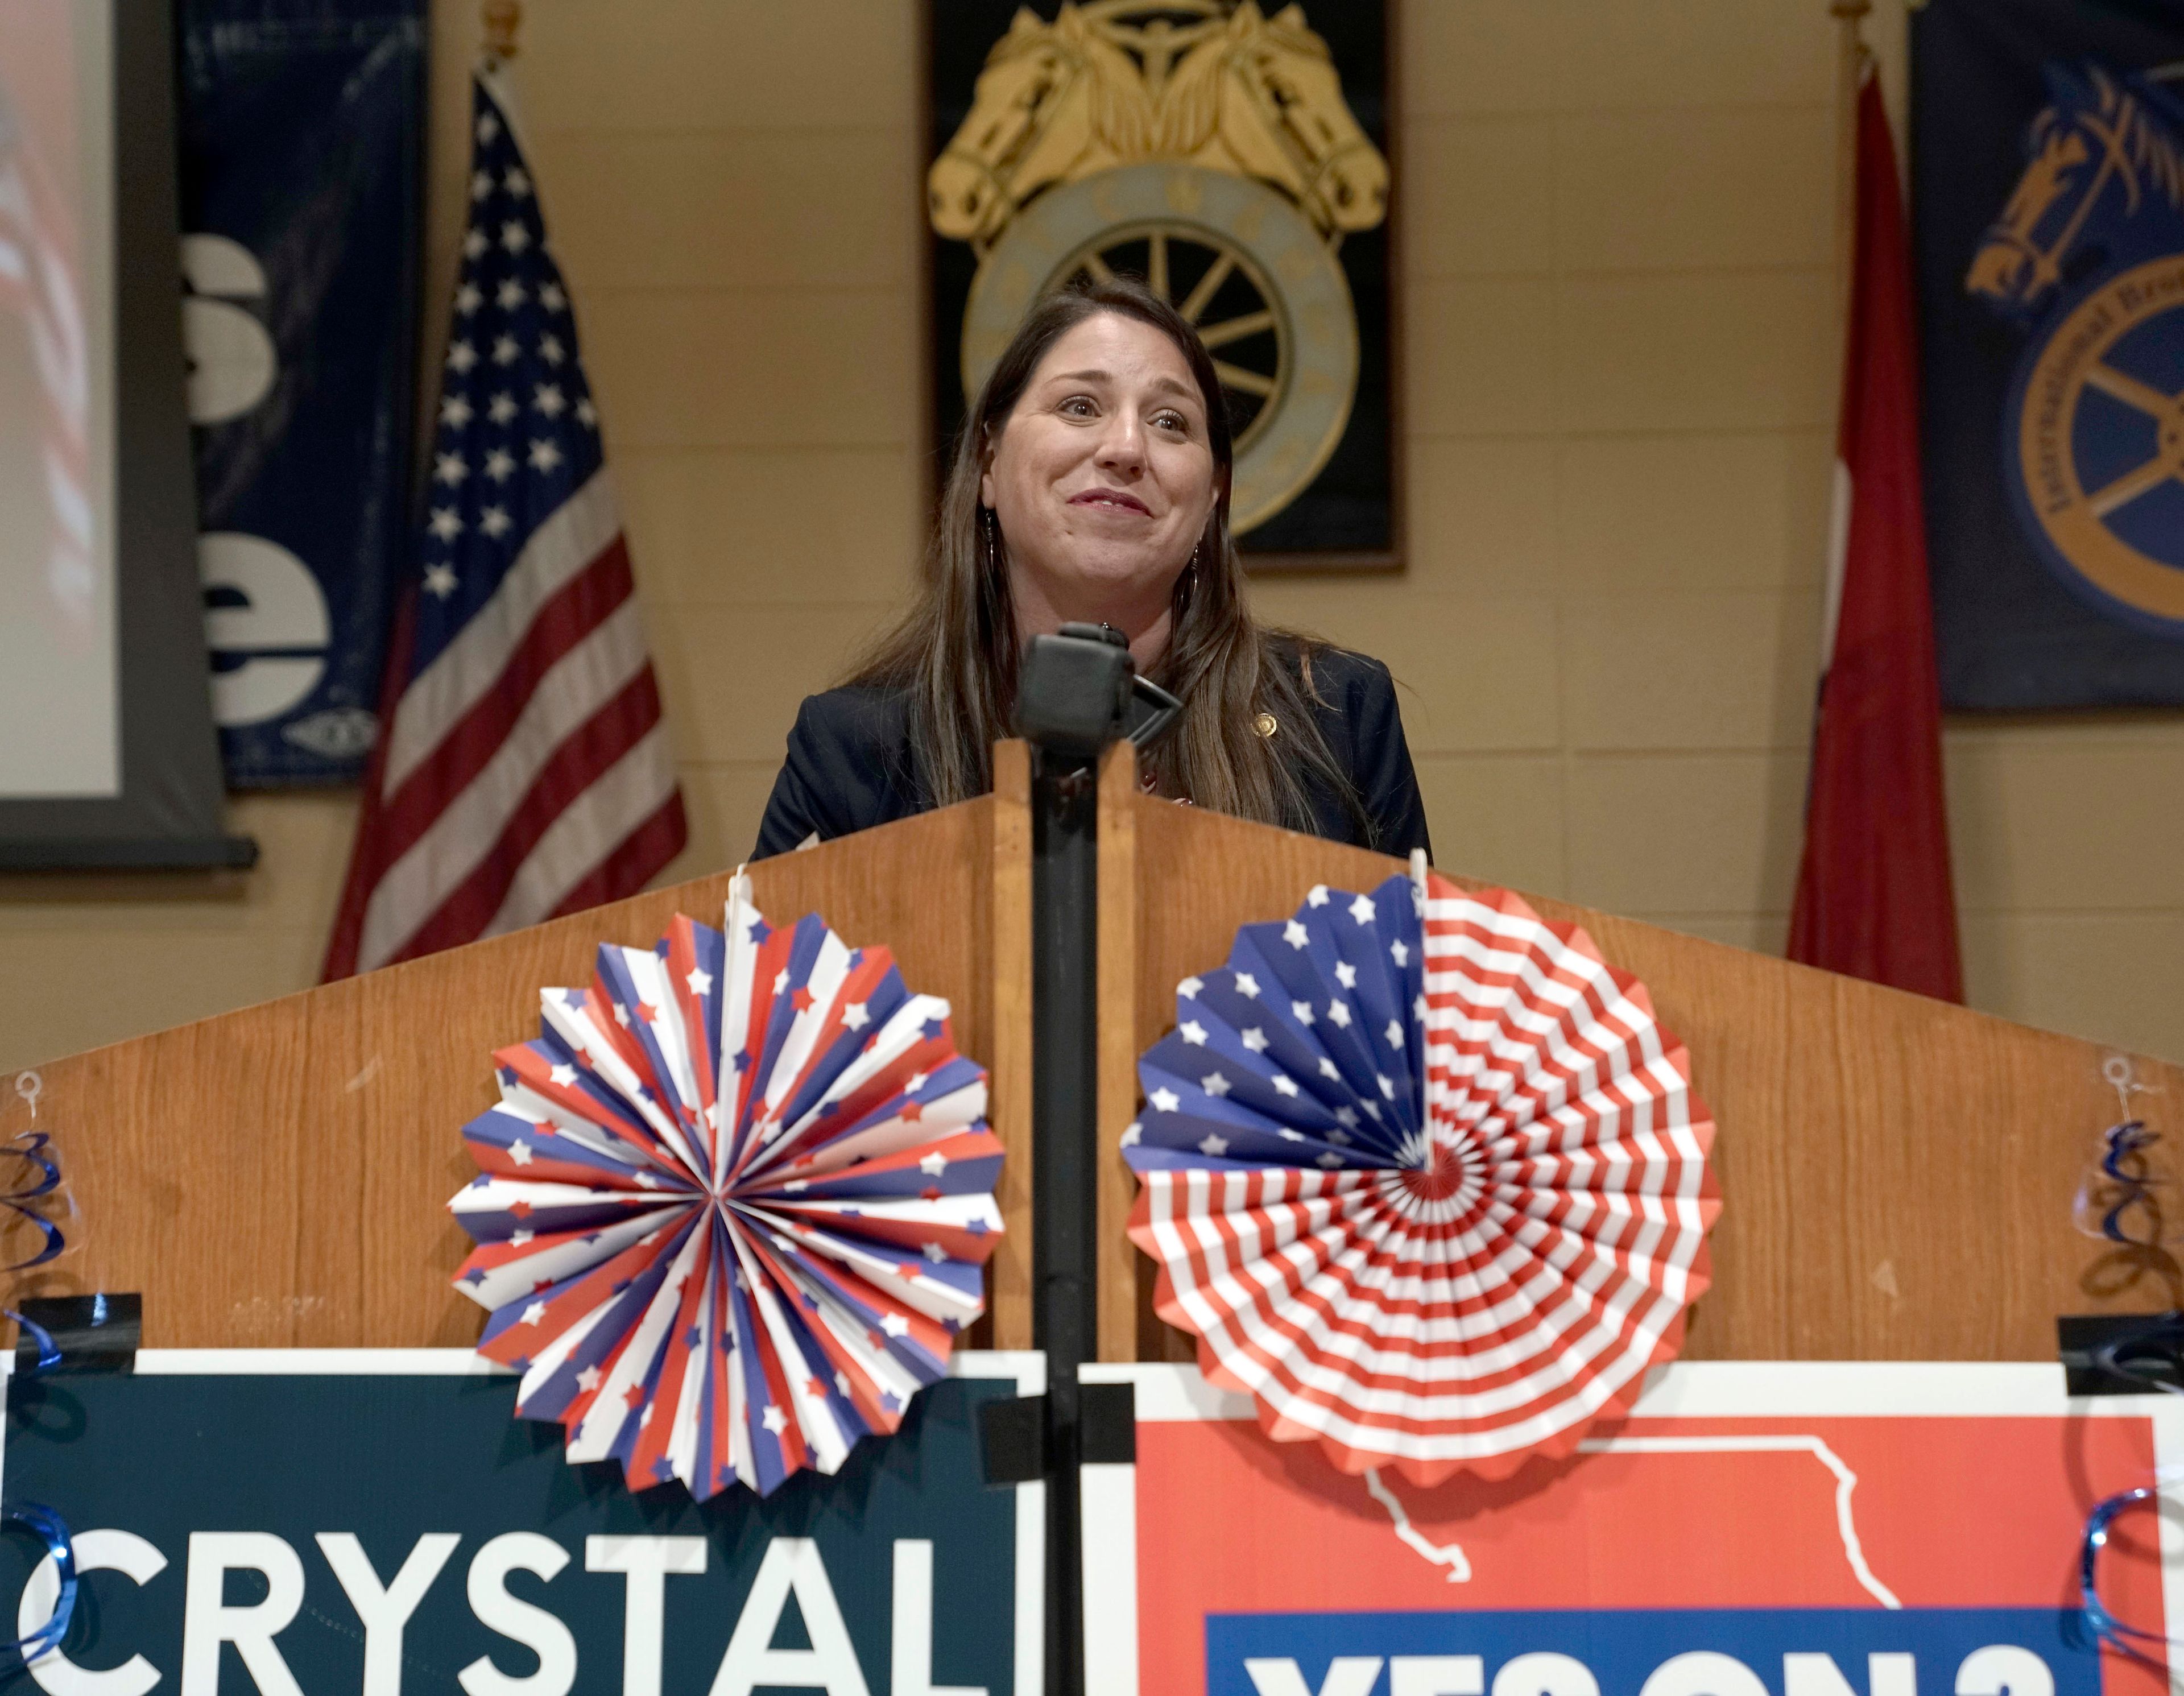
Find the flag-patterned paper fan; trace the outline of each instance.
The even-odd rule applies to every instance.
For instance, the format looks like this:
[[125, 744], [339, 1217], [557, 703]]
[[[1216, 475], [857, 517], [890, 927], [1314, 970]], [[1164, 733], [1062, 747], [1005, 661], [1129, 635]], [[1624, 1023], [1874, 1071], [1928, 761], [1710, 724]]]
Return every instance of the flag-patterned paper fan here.
[[802, 1467], [833, 1473], [862, 1436], [895, 1430], [912, 1394], [943, 1375], [956, 1336], [983, 1310], [982, 1267], [1002, 1225], [992, 1197], [1002, 1151], [985, 1124], [986, 1074], [954, 1049], [946, 1001], [909, 992], [886, 949], [850, 947], [815, 917], [771, 928], [737, 880], [722, 932], [681, 917], [654, 950], [602, 946], [590, 988], [543, 990], [540, 1038], [495, 1054], [502, 1100], [462, 1133], [482, 1174], [448, 1204], [476, 1244], [455, 1285], [490, 1311], [479, 1351], [521, 1373], [517, 1413], [563, 1424], [571, 1461], [619, 1461], [632, 1489], [677, 1479], [701, 1499], [738, 1481], [766, 1495]]
[[1156, 1310], [1197, 1338], [1205, 1375], [1256, 1398], [1262, 1425], [1277, 1440], [1318, 1439], [1346, 1471], [1389, 1465], [1428, 1485], [1459, 1469], [1503, 1477], [1534, 1454], [1567, 1454], [1593, 1422], [1629, 1408], [1650, 1365], [1676, 1353], [1687, 1306], [1708, 1283], [1705, 1237], [1719, 1208], [1706, 1163], [1713, 1125], [1691, 1087], [1685, 1050], [1657, 1024], [1644, 986], [1605, 963], [1582, 929], [1546, 923], [1513, 894], [1468, 894], [1421, 867], [1417, 879], [1393, 877], [1370, 896], [1316, 887], [1290, 921], [1245, 926], [1224, 968], [1178, 986], [1178, 1026], [1140, 1059], [1145, 1104], [1123, 1150], [1142, 1182], [1130, 1236], [1159, 1265]]

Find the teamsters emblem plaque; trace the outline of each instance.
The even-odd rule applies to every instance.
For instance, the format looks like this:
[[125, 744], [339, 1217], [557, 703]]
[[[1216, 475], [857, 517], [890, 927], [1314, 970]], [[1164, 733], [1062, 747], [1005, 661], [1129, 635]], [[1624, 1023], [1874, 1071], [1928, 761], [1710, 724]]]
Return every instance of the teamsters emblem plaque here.
[[1384, 3], [1323, 5], [1312, 27], [1296, 3], [1269, 14], [1252, 0], [1086, 0], [1035, 8], [946, 1], [928, 14], [934, 154], [927, 177], [927, 212], [933, 234], [935, 438], [944, 444], [1028, 309], [1044, 294], [1080, 277], [1140, 277], [1195, 323], [1216, 359], [1237, 433], [1233, 522], [1256, 563], [1389, 566], [1396, 562], [1386, 92]]
[[2005, 408], [2001, 440], [2004, 480], [2020, 525], [2042, 561], [2071, 589], [2111, 615], [2159, 635], [2184, 636], [2184, 100], [2175, 85], [2089, 64], [2046, 67], [2049, 103], [2031, 122], [2024, 173], [1972, 259], [1964, 286], [2027, 335]]

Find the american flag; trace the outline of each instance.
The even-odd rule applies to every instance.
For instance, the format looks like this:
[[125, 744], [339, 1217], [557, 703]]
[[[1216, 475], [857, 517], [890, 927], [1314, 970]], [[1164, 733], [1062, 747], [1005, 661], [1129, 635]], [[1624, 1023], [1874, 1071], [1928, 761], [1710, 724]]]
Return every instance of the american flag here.
[[580, 365], [571, 310], [497, 74], [484, 69], [475, 78], [471, 207], [444, 371], [416, 577], [407, 587], [393, 649], [390, 688], [399, 686], [374, 757], [348, 882], [325, 967], [329, 981], [632, 894], [682, 848], [688, 830], [616, 506], [604, 467], [598, 415]]
[[70, 219], [19, 126], [3, 86], [0, 88], [0, 310], [18, 317], [25, 329], [41, 393], [36, 433], [46, 500], [45, 577], [49, 602], [58, 615], [52, 628], [72, 650], [89, 644], [98, 585], [93, 560], [93, 506], [90, 493], [88, 349]]

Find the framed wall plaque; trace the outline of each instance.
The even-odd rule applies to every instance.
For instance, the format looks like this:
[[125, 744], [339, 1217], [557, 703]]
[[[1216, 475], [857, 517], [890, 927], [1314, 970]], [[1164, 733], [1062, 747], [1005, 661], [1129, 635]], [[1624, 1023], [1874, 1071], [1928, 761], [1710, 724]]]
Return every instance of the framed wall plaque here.
[[1238, 440], [1233, 522], [1253, 569], [1392, 569], [1401, 564], [1390, 73], [1392, 22], [1386, 0], [1318, 0], [1269, 12], [1249, 0], [928, 0], [927, 46], [931, 399], [936, 475], [973, 394], [1033, 302], [1079, 276], [1129, 273], [1146, 282], [1198, 326], [1219, 366]]

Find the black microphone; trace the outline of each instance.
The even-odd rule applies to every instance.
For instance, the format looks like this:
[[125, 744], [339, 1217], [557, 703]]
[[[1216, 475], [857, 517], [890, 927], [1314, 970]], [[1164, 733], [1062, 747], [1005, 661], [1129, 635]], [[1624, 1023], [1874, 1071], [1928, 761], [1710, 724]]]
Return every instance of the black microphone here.
[[[1090, 760], [1111, 742], [1126, 738], [1142, 751], [1173, 727], [1183, 704], [1169, 692], [1137, 673], [1124, 633], [1111, 625], [1072, 622], [1062, 625], [1059, 634], [1035, 636], [1028, 646], [1020, 672], [1016, 710], [1017, 729], [1030, 741], [1066, 756]], [[1127, 728], [1133, 699], [1150, 709], [1150, 715], [1133, 730]]]

